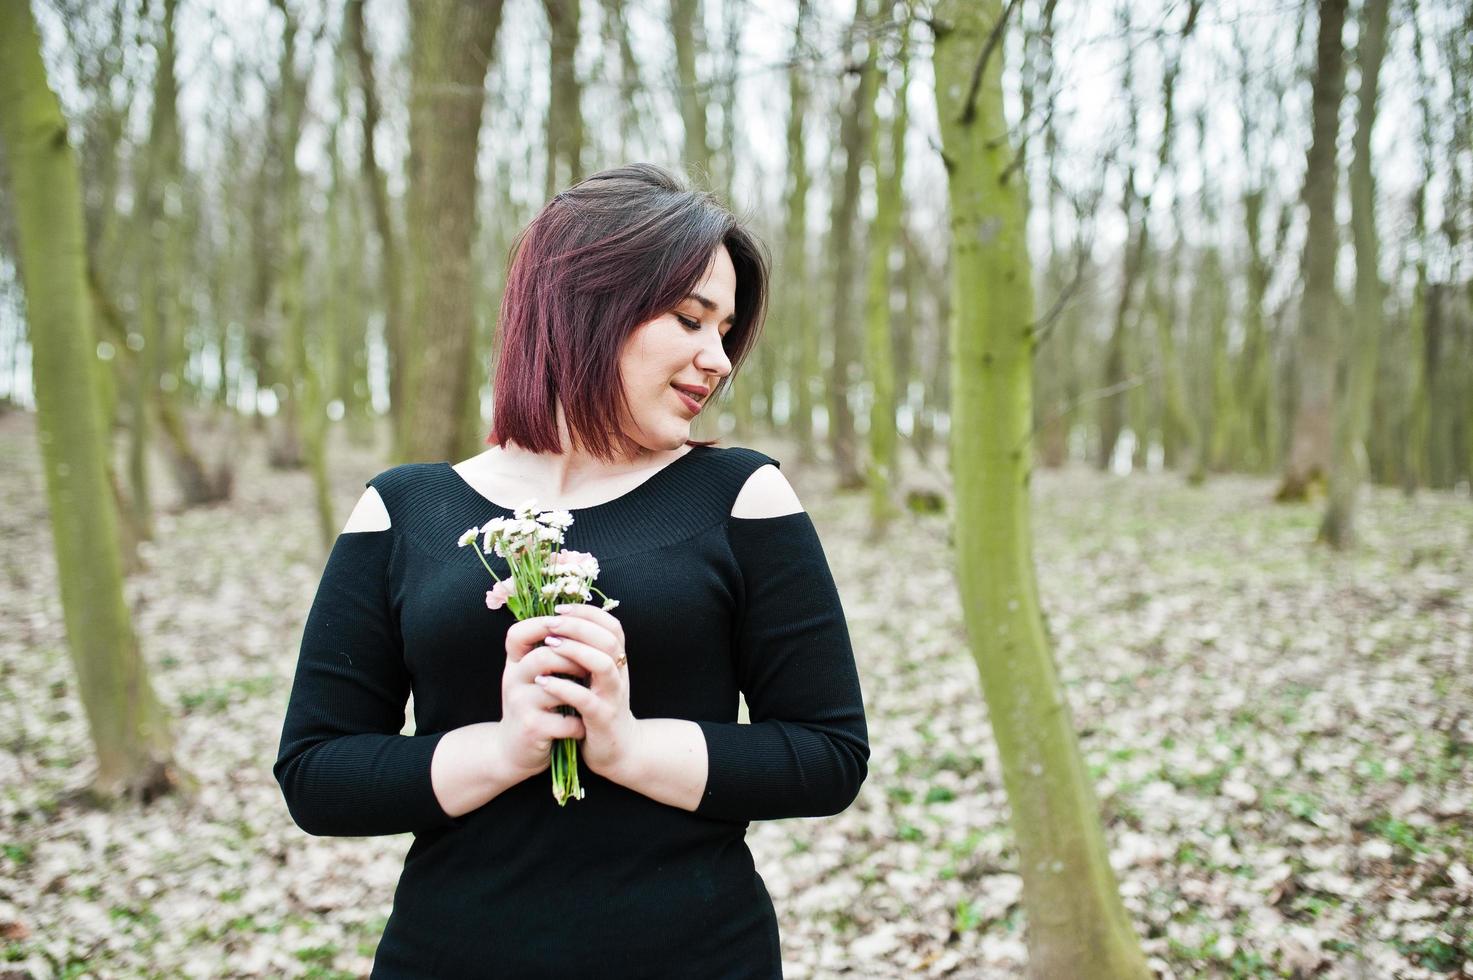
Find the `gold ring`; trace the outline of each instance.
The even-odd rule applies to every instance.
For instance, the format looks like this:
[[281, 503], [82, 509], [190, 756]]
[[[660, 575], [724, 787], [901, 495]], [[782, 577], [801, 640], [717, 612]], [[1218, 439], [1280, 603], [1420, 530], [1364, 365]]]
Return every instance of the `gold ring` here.
[[621, 653], [617, 659], [613, 662], [616, 668], [622, 668], [627, 661], [627, 655]]

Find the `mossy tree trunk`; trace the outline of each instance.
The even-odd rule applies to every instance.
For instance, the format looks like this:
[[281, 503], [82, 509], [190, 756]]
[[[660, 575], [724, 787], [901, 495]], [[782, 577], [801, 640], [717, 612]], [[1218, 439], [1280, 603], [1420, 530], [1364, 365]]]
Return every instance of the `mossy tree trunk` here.
[[1380, 251], [1375, 215], [1375, 186], [1372, 165], [1372, 133], [1375, 124], [1379, 72], [1386, 45], [1389, 0], [1365, 0], [1357, 54], [1360, 77], [1356, 130], [1349, 179], [1352, 232], [1355, 246], [1356, 266], [1352, 335], [1342, 357], [1337, 389], [1329, 499], [1319, 532], [1320, 539], [1337, 549], [1348, 547], [1354, 540], [1355, 499], [1364, 476], [1365, 464], [1364, 438], [1368, 427], [1383, 316], [1384, 290], [1378, 267]]
[[788, 69], [789, 109], [786, 131], [787, 172], [784, 208], [785, 220], [782, 252], [783, 268], [777, 282], [781, 297], [781, 332], [792, 339], [794, 356], [789, 359], [790, 430], [797, 444], [801, 461], [814, 461], [814, 385], [820, 382], [818, 335], [812, 323], [813, 309], [808, 258], [808, 199], [811, 181], [806, 158], [804, 118], [808, 110], [809, 91], [805, 75], [806, 31], [811, 14], [810, 0], [799, 0]]
[[408, 365], [402, 259], [404, 249], [390, 201], [386, 174], [378, 161], [377, 128], [381, 115], [372, 54], [368, 48], [363, 19], [363, 0], [348, 0], [345, 21], [345, 43], [353, 50], [362, 102], [361, 166], [368, 191], [373, 222], [379, 245], [379, 277], [382, 284], [384, 308], [384, 335], [388, 365], [389, 412], [395, 458], [404, 458], [407, 439], [405, 417]]
[[575, 57], [579, 38], [580, 0], [542, 0], [550, 32], [549, 57], [550, 93], [547, 121], [545, 196], [549, 200], [562, 189], [583, 178], [584, 127], [581, 112], [581, 88], [576, 70]]
[[280, 217], [276, 305], [286, 333], [289, 372], [278, 444], [300, 452], [282, 451], [277, 460], [283, 463], [304, 462], [311, 478], [320, 542], [326, 551], [339, 531], [333, 510], [326, 455], [327, 421], [319, 362], [328, 358], [314, 358], [309, 341], [305, 289], [307, 256], [302, 217], [304, 189], [296, 153], [303, 130], [310, 70], [297, 67], [296, 47], [299, 25], [284, 0], [273, 0], [284, 21], [278, 73], [281, 98], [280, 128], [281, 170], [276, 190], [279, 199]]
[[79, 175], [59, 103], [47, 79], [38, 35], [27, 0], [0, 1], [0, 128], [10, 177], [32, 349], [37, 418], [67, 637], [97, 757], [96, 792], [105, 797], [125, 795], [147, 799], [177, 784], [168, 719], [150, 684], [123, 593], [117, 515], [107, 473], [107, 441], [99, 392], [92, 304], [88, 287]]
[[900, 40], [893, 67], [897, 74], [892, 91], [892, 106], [888, 142], [881, 141], [878, 124], [872, 126], [871, 145], [877, 183], [875, 220], [871, 230], [865, 313], [864, 366], [872, 391], [867, 439], [869, 450], [866, 477], [870, 499], [869, 512], [872, 532], [881, 536], [900, 511], [894, 500], [898, 438], [896, 423], [897, 384], [893, 350], [891, 257], [903, 205], [902, 187], [905, 164], [905, 137], [909, 120], [907, 105], [910, 78], [908, 34], [911, 26], [908, 11], [899, 18]]
[[471, 375], [467, 362], [473, 351], [475, 276], [471, 257], [476, 233], [477, 193], [476, 161], [487, 74], [501, 18], [502, 3], [471, 0], [428, 0], [411, 6], [411, 66], [409, 220], [414, 342], [407, 347], [417, 352], [406, 397], [407, 435], [403, 459], [425, 461], [455, 460], [462, 444]]
[[[1114, 308], [1111, 332], [1106, 345], [1100, 383], [1101, 397], [1097, 406], [1098, 440], [1095, 463], [1100, 470], [1108, 472], [1112, 465], [1116, 447], [1126, 424], [1129, 337], [1137, 293], [1149, 246], [1149, 193], [1141, 194], [1135, 161], [1127, 160], [1123, 179], [1122, 216], [1128, 230], [1121, 265], [1119, 291]], [[1122, 85], [1127, 103], [1127, 126], [1125, 146], [1137, 146], [1139, 107], [1134, 88], [1134, 55], [1132, 46], [1126, 46]], [[1121, 7], [1121, 32], [1128, 35], [1131, 30], [1130, 7]]]
[[1312, 141], [1308, 152], [1303, 194], [1308, 216], [1302, 267], [1304, 287], [1301, 300], [1297, 360], [1297, 399], [1289, 456], [1276, 498], [1282, 501], [1304, 500], [1316, 485], [1322, 485], [1330, 469], [1333, 373], [1336, 351], [1334, 319], [1336, 315], [1335, 270], [1339, 239], [1335, 208], [1338, 173], [1336, 146], [1345, 74], [1345, 63], [1342, 36], [1347, 0], [1320, 0], [1316, 69], [1313, 84]]
[[943, 0], [935, 6], [935, 82], [944, 160], [948, 172], [953, 261], [952, 376], [952, 465], [957, 503], [956, 542], [964, 614], [1003, 768], [1024, 885], [1031, 974], [1038, 977], [1143, 978], [1150, 976], [1109, 863], [1097, 807], [1041, 620], [1032, 552], [1029, 501], [1033, 300], [1021, 178], [1007, 179], [1011, 153], [1002, 95], [1003, 11], [1000, 1]]
[[860, 359], [858, 336], [853, 322], [857, 257], [854, 232], [861, 190], [861, 171], [869, 150], [869, 129], [872, 124], [878, 42], [873, 23], [876, 4], [870, 0], [857, 0], [854, 18], [847, 35], [846, 56], [855, 38], [863, 37], [866, 51], [840, 120], [839, 146], [843, 161], [842, 178], [833, 196], [831, 231], [832, 278], [831, 329], [833, 348], [828, 397], [828, 439], [840, 489], [859, 489], [865, 485], [858, 465], [855, 420], [849, 401], [854, 380], [853, 371]]
[[708, 139], [707, 96], [697, 75], [696, 62], [704, 41], [704, 32], [700, 0], [670, 0], [670, 24], [676, 57], [677, 97], [684, 129], [683, 162], [686, 170], [702, 187], [711, 181], [711, 152]]
[[[147, 443], [147, 412], [151, 409], [157, 417], [164, 452], [185, 506], [214, 503], [228, 496], [231, 480], [227, 471], [211, 476], [193, 444], [181, 403], [184, 399], [187, 352], [186, 333], [190, 315], [186, 229], [190, 224], [186, 211], [187, 184], [182, 157], [176, 70], [176, 30], [177, 0], [164, 0], [156, 58], [148, 149], [135, 197], [142, 203], [138, 213], [138, 240], [141, 246], [139, 314], [146, 369], [139, 378], [145, 387], [135, 394], [135, 402], [142, 410], [136, 422], [144, 427], [137, 442], [141, 450]], [[146, 472], [141, 470], [144, 504], [148, 500]]]

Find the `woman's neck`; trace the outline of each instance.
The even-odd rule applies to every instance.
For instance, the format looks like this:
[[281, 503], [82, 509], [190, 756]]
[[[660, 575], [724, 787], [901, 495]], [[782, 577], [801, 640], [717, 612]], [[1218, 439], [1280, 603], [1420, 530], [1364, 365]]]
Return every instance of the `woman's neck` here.
[[675, 450], [652, 450], [626, 438], [619, 460], [611, 462], [574, 447], [560, 402], [557, 406], [557, 424], [562, 451], [558, 453], [536, 453], [514, 444], [493, 445], [487, 452], [488, 457], [496, 457], [498, 471], [520, 483], [541, 488], [545, 494], [559, 498], [569, 497], [580, 487], [657, 467], [682, 454], [688, 447], [682, 446]]

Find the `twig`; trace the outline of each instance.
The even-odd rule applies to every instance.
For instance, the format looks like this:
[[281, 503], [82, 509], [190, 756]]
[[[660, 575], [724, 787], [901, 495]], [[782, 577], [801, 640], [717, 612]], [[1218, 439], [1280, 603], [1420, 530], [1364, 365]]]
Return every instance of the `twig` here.
[[973, 74], [961, 117], [961, 122], [965, 125], [974, 121], [976, 113], [976, 106], [982, 78], [988, 61], [1002, 38], [1005, 26], [1014, 9], [1018, 6], [1019, 0], [1009, 0], [1009, 3], [994, 26], [981, 52]]

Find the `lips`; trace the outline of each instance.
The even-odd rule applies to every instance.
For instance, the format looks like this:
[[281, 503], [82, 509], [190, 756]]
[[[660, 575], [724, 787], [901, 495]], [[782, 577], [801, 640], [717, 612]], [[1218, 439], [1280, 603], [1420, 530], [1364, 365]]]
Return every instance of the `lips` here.
[[688, 393], [689, 389], [683, 386], [672, 386], [676, 391], [678, 396], [686, 408], [692, 415], [697, 414], [701, 411], [701, 404], [692, 394]]

